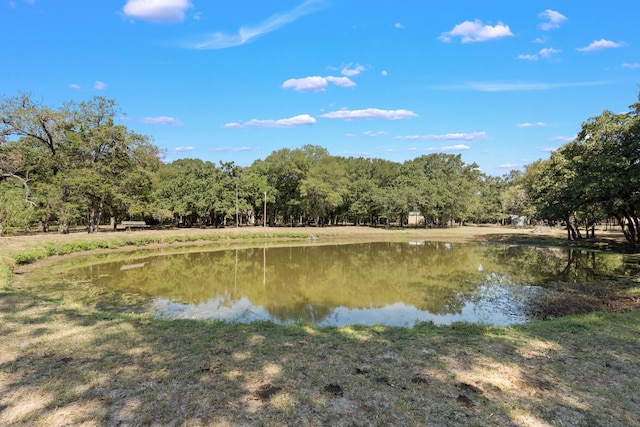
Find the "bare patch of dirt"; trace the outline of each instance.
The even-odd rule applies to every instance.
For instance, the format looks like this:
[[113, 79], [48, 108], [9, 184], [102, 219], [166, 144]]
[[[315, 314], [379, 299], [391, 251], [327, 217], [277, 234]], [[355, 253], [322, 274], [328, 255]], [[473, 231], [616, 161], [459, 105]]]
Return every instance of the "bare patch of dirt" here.
[[640, 311], [640, 293], [627, 293], [615, 282], [604, 282], [587, 286], [580, 284], [565, 283], [557, 284], [547, 291], [541, 294], [532, 301], [530, 311], [535, 318], [546, 319], [572, 315], [579, 315], [594, 312], [600, 312], [623, 313], [633, 311]]

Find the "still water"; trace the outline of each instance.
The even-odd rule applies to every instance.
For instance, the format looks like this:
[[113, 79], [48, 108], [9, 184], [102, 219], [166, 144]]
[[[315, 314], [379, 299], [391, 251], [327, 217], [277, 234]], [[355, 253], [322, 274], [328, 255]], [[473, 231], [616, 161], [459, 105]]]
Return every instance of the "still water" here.
[[268, 320], [278, 323], [307, 322], [319, 325], [341, 325], [352, 324], [410, 326], [423, 320], [445, 325], [457, 321], [503, 325], [526, 322], [526, 302], [550, 281], [592, 280], [605, 275], [622, 274], [623, 258], [616, 255], [550, 248], [481, 244], [430, 242], [379, 242], [373, 243], [284, 247], [266, 247], [137, 256], [133, 254], [127, 261], [101, 262], [67, 271], [66, 275], [76, 282], [90, 282], [93, 287], [105, 288], [114, 293], [145, 296], [150, 311], [163, 318], [216, 319], [241, 322]]

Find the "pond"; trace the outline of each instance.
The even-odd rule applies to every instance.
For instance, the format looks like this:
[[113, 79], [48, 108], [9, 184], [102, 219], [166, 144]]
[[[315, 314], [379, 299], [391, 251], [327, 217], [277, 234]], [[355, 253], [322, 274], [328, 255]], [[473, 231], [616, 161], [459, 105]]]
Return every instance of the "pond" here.
[[126, 258], [115, 261], [108, 257], [99, 257], [80, 267], [61, 266], [53, 276], [58, 283], [83, 284], [88, 293], [124, 295], [134, 295], [144, 308], [163, 318], [215, 319], [240, 322], [268, 320], [278, 323], [307, 322], [319, 325], [345, 325], [350, 324], [412, 326], [417, 322], [431, 321], [437, 324], [448, 324], [458, 321], [502, 325], [527, 322], [527, 301], [552, 281], [585, 281], [624, 273], [624, 263], [621, 255], [571, 250], [490, 244], [427, 242], [420, 241], [274, 247], [270, 246], [217, 250], [209, 249], [189, 250], [181, 253], [145, 252], [127, 254]]

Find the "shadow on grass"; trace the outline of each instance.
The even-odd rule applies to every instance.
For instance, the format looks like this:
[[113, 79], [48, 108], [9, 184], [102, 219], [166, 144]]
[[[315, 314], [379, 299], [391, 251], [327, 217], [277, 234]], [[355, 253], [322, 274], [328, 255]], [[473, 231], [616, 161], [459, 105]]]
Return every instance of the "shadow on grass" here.
[[161, 321], [142, 316], [100, 311], [81, 306], [68, 306], [17, 292], [0, 295], [0, 313], [3, 337], [0, 347], [0, 424], [22, 425], [119, 424], [150, 425], [528, 425], [537, 424], [588, 425], [640, 425], [640, 401], [635, 393], [640, 387], [640, 313], [618, 315], [595, 314], [506, 328], [456, 324], [446, 328], [423, 323], [411, 329], [357, 326], [336, 328], [321, 328], [305, 325], [278, 326], [270, 323], [232, 324], [189, 321]]
[[631, 254], [640, 252], [640, 248], [631, 246], [621, 235], [613, 237], [608, 235], [585, 239], [569, 240], [565, 237], [561, 237], [554, 235], [532, 233], [520, 233], [512, 234], [508, 233], [500, 234], [502, 233], [489, 234], [478, 236], [478, 240], [483, 240], [491, 242], [513, 244], [518, 244], [534, 246], [550, 246], [594, 250], [607, 250], [614, 251], [618, 253], [626, 253]]

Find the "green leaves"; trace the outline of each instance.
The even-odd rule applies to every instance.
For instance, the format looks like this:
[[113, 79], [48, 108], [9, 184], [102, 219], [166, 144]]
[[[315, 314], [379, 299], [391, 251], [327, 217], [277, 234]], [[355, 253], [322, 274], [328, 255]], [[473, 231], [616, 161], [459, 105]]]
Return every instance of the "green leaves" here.
[[637, 213], [640, 206], [640, 195], [638, 187], [640, 180], [640, 117], [638, 113], [639, 104], [633, 104], [629, 113], [617, 114], [605, 110], [601, 115], [589, 119], [582, 124], [582, 128], [574, 141], [568, 143], [553, 153], [550, 159], [533, 163], [528, 166], [523, 182], [541, 217], [546, 219], [566, 221], [569, 229], [580, 225], [588, 228], [598, 220], [608, 217], [616, 217], [628, 241], [633, 244], [640, 243]]

